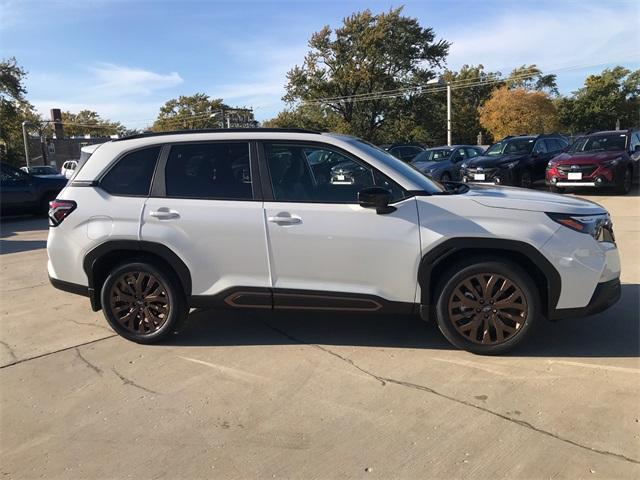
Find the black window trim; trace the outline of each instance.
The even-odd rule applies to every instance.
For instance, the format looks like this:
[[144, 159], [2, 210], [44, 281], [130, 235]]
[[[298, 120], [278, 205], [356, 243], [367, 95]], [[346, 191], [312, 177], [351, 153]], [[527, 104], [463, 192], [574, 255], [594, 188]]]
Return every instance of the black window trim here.
[[258, 161], [264, 202], [285, 203], [316, 204], [337, 205], [358, 205], [357, 201], [350, 202], [340, 201], [327, 201], [279, 200], [275, 199], [272, 185], [270, 172], [266, 156], [265, 143], [271, 144], [314, 147], [328, 150], [332, 150], [356, 162], [367, 166], [373, 171], [387, 178], [401, 189], [404, 193], [404, 197], [392, 203], [391, 205], [397, 204], [415, 196], [416, 193], [408, 190], [402, 186], [365, 160], [339, 147], [329, 143], [304, 140], [288, 139], [266, 139], [262, 140], [258, 140]]
[[[177, 200], [229, 201], [248, 202], [263, 202], [262, 187], [258, 170], [258, 156], [256, 148], [256, 141], [248, 139], [219, 139], [217, 140], [206, 140], [184, 141], [167, 142], [163, 143], [163, 150], [160, 155], [156, 167], [156, 173], [153, 179], [151, 188], [149, 198], [167, 198]], [[175, 146], [201, 144], [212, 144], [215, 143], [240, 143], [248, 145], [249, 155], [249, 164], [253, 198], [249, 199], [233, 198], [188, 196], [168, 196], [166, 193], [166, 178], [165, 171], [171, 148]]]
[[[163, 152], [163, 144], [151, 144], [127, 150], [122, 152], [114, 158], [114, 159], [103, 172], [99, 175], [97, 179], [85, 184], [88, 186], [94, 186], [99, 188], [111, 196], [118, 197], [148, 198], [153, 187], [154, 178], [158, 167], [159, 160]], [[145, 195], [133, 195], [117, 193], [113, 193], [104, 188], [102, 184], [105, 178], [120, 162], [127, 155], [143, 150], [157, 148], [160, 147], [155, 163], [154, 169], [149, 187], [149, 189]], [[75, 181], [72, 181], [71, 186], [81, 186], [83, 185], [75, 185]]]

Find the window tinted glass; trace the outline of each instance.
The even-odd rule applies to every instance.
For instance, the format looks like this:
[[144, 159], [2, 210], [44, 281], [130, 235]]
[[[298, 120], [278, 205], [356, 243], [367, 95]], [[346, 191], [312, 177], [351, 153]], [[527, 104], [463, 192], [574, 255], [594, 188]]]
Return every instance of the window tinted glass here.
[[469, 147], [466, 147], [465, 149], [468, 157], [471, 158], [480, 155], [480, 151], [477, 149]]
[[544, 140], [538, 140], [535, 144], [534, 148], [534, 152], [539, 153], [547, 153], [547, 148]]
[[166, 195], [170, 197], [247, 200], [253, 199], [250, 166], [249, 147], [248, 143], [203, 143], [201, 144], [178, 145], [171, 148], [165, 171], [166, 183]]
[[640, 136], [638, 133], [634, 132], [631, 136], [630, 143], [630, 150], [632, 153], [635, 152], [636, 147], [640, 146]]
[[[357, 203], [357, 192], [366, 187], [381, 186], [390, 190], [396, 200], [403, 198], [404, 192], [399, 186], [382, 174], [368, 166], [329, 148], [287, 144], [265, 144], [265, 151], [270, 173], [275, 200], [326, 203]], [[317, 157], [324, 157], [328, 161], [318, 162]]]
[[18, 182], [24, 182], [29, 178], [27, 174], [17, 169], [14, 169], [10, 167], [3, 165], [1, 171], [1, 179], [2, 183], [12, 184]]
[[626, 143], [626, 134], [613, 133], [611, 134], [597, 135], [581, 137], [574, 143], [571, 149], [572, 152], [591, 151], [609, 151], [624, 150]]
[[100, 183], [102, 188], [108, 192], [114, 195], [147, 196], [149, 193], [151, 182], [156, 163], [160, 150], [160, 146], [135, 151], [124, 156], [107, 174]]

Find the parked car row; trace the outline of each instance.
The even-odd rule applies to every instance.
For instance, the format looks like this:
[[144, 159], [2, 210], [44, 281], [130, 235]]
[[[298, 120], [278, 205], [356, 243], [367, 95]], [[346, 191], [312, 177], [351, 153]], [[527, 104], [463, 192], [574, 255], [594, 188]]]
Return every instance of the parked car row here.
[[571, 146], [565, 138], [558, 134], [509, 136], [492, 145], [485, 151], [476, 146], [464, 145], [430, 148], [420, 153], [411, 161], [412, 165], [429, 177], [441, 181], [461, 181], [467, 183], [516, 186], [530, 188], [537, 182], [544, 181], [551, 191], [559, 193], [568, 188], [595, 187], [613, 187], [617, 193], [625, 194], [630, 191], [633, 181], [640, 173], [640, 132], [635, 129], [627, 130], [596, 132], [579, 137]]

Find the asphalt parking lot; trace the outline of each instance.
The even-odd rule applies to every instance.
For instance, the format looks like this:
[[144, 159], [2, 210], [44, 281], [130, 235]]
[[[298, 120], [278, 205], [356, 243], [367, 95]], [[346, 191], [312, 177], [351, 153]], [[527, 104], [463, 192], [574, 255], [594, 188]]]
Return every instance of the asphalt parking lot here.
[[88, 300], [52, 289], [46, 278], [46, 219], [26, 218], [3, 220], [0, 243], [0, 369], [1, 478], [465, 478], [640, 478], [640, 198], [637, 190], [627, 196], [588, 196], [611, 210], [623, 265], [623, 295], [620, 302], [602, 315], [543, 324], [524, 348], [506, 357], [481, 357], [452, 349], [433, 326], [412, 317], [367, 316], [297, 313], [282, 314], [194, 311], [181, 335], [160, 346], [140, 346], [115, 336], [100, 313], [91, 313]]

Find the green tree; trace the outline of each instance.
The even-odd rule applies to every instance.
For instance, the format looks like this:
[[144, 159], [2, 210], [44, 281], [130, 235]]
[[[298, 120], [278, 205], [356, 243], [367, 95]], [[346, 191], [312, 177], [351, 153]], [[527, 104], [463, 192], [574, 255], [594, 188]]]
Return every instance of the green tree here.
[[527, 65], [523, 65], [513, 70], [505, 82], [509, 88], [518, 88], [528, 90], [545, 92], [552, 95], [559, 95], [555, 74], [550, 74], [544, 75], [540, 69], [535, 64]]
[[[123, 135], [126, 130], [124, 126], [118, 122], [113, 122], [107, 119], [102, 119], [98, 113], [90, 110], [83, 110], [77, 113], [73, 113], [68, 111], [62, 112], [62, 120], [64, 131], [66, 136], [79, 136], [90, 135], [93, 137], [103, 137], [113, 135]], [[52, 129], [48, 129], [49, 134]]]
[[560, 121], [572, 134], [592, 130], [601, 130], [614, 129], [618, 120], [622, 129], [640, 125], [640, 70], [632, 71], [619, 66], [612, 69], [606, 69], [598, 75], [591, 75], [587, 77], [582, 88], [574, 92], [572, 96], [559, 99], [556, 104]]
[[489, 99], [479, 109], [481, 125], [488, 130], [496, 140], [508, 135], [547, 133], [555, 131], [558, 127], [558, 123], [556, 111], [554, 104], [547, 93], [536, 91], [530, 91], [521, 88], [511, 89], [505, 86], [494, 91]]
[[22, 133], [22, 121], [34, 122], [39, 119], [32, 106], [25, 98], [27, 91], [23, 84], [26, 76], [26, 71], [18, 65], [14, 57], [0, 61], [0, 160], [19, 165], [24, 161], [24, 151]]
[[153, 125], [152, 130], [157, 131], [167, 131], [185, 129], [193, 129], [218, 128], [222, 126], [222, 109], [228, 110], [230, 107], [223, 103], [223, 99], [212, 99], [207, 95], [203, 93], [197, 93], [190, 96], [181, 96], [176, 99], [172, 99], [166, 102], [160, 109], [159, 115]]
[[[292, 103], [305, 103], [310, 106], [320, 99], [341, 98], [324, 103], [335, 115], [340, 131], [356, 135], [372, 141], [380, 141], [380, 132], [384, 124], [407, 112], [407, 104], [415, 93], [409, 89], [425, 83], [435, 76], [431, 69], [443, 65], [450, 44], [443, 40], [436, 41], [434, 31], [430, 28], [422, 28], [416, 19], [402, 15], [402, 7], [376, 15], [367, 10], [354, 14], [344, 19], [342, 26], [334, 30], [327, 26], [312, 35], [309, 42], [310, 49], [302, 66], [297, 66], [288, 72], [285, 101]], [[380, 96], [378, 92], [396, 93], [393, 98]]]

